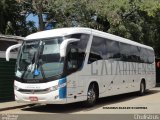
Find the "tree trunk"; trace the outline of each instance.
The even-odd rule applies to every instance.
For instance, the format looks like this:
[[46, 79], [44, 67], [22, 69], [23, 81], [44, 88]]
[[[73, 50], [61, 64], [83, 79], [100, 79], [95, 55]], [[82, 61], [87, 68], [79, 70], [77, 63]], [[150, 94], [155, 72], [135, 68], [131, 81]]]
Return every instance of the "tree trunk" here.
[[43, 19], [42, 13], [38, 13], [39, 26], [39, 31], [43, 31], [44, 30]]
[[43, 9], [42, 11], [43, 8], [42, 1], [36, 6], [38, 7], [37, 10], [39, 23], [39, 31], [43, 31], [44, 30], [43, 17]]
[[36, 11], [38, 16], [39, 26], [38, 30], [41, 31], [45, 30], [44, 29], [43, 20], [43, 3], [42, 5], [43, 0], [33, 0], [33, 6]]

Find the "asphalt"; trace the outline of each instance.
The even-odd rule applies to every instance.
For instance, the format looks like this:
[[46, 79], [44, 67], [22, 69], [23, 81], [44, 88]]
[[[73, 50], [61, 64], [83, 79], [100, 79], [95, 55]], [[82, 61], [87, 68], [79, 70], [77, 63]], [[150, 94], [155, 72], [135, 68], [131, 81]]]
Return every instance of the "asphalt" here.
[[22, 103], [18, 103], [15, 101], [11, 101], [9, 102], [1, 102], [0, 105], [0, 111], [10, 110], [13, 109], [25, 107], [34, 105], [32, 104]]
[[[33, 106], [36, 104], [21, 103], [18, 103], [15, 101], [12, 101], [8, 102], [0, 102], [0, 112], [1, 112], [14, 109], [27, 107], [30, 106], [28, 107]], [[136, 98], [133, 99], [137, 99], [138, 103], [136, 104], [140, 104], [141, 102], [142, 100], [142, 102], [147, 100], [148, 97], [149, 101], [152, 101], [153, 97], [154, 97], [156, 98], [153, 100], [158, 100], [159, 103], [159, 96], [160, 94], [158, 92], [160, 91], [160, 87], [157, 87], [151, 90], [150, 91], [147, 96], [146, 94], [145, 96], [147, 97], [142, 97], [138, 98], [136, 95]], [[132, 105], [133, 103], [133, 101], [130, 101], [128, 106]], [[146, 103], [148, 104], [145, 105], [149, 107], [150, 104]], [[158, 110], [159, 108], [158, 103], [156, 106], [158, 106]], [[119, 103], [122, 105], [123, 102]], [[114, 97], [110, 97], [113, 99], [114, 99]], [[104, 108], [102, 112], [103, 114], [104, 110]], [[153, 95], [150, 94], [156, 94], [153, 96]], [[123, 94], [122, 97], [124, 96]], [[124, 107], [126, 104], [125, 102], [125, 104]], [[127, 94], [126, 96], [128, 96]], [[124, 98], [126, 98], [125, 96]], [[133, 96], [134, 98], [134, 95]], [[154, 108], [155, 110], [155, 107]], [[108, 111], [109, 113], [109, 110]]]

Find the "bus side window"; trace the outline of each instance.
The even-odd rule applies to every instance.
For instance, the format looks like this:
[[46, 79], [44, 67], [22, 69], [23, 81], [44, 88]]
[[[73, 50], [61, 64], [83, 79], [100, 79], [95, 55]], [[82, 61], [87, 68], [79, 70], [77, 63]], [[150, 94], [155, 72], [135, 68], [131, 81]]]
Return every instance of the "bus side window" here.
[[151, 64], [155, 61], [154, 52], [155, 51], [147, 50], [148, 56], [148, 62]]
[[120, 43], [120, 49], [121, 57], [121, 61], [126, 61], [131, 62], [130, 49], [130, 45], [124, 43]]
[[83, 66], [83, 64], [85, 60], [86, 52], [85, 54], [87, 46], [89, 39], [90, 35], [89, 34], [79, 33], [77, 34], [72, 34], [64, 37], [67, 39], [68, 38], [75, 38], [80, 39], [80, 41], [76, 43], [76, 45], [78, 49], [79, 60], [78, 64], [79, 68], [82, 68]]
[[148, 56], [147, 49], [143, 48], [141, 48], [140, 53], [140, 58], [142, 63], [148, 63], [149, 61], [148, 60]]
[[94, 36], [92, 41], [92, 45], [91, 45], [89, 57], [88, 62], [88, 64], [90, 64], [95, 61], [97, 61], [103, 59], [103, 51], [105, 48], [105, 39], [103, 38], [98, 37]]
[[103, 57], [104, 55], [104, 59], [110, 59], [119, 60], [120, 56], [119, 42], [106, 39], [106, 46], [105, 51]]
[[138, 47], [136, 46], [130, 45], [130, 50], [131, 62], [140, 62], [140, 51]]
[[79, 70], [83, 67], [83, 63], [84, 55], [81, 51], [81, 49], [79, 49], [78, 44], [78, 42], [75, 42], [70, 44], [69, 43], [67, 53], [66, 66], [68, 73], [66, 74], [70, 74], [75, 72]]

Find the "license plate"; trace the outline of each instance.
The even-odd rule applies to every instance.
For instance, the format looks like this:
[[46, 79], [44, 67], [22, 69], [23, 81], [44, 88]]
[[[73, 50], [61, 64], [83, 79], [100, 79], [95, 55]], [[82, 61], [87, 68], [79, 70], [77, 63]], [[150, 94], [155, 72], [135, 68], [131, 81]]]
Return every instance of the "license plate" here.
[[32, 96], [28, 98], [31, 100], [29, 101], [38, 101], [38, 97]]

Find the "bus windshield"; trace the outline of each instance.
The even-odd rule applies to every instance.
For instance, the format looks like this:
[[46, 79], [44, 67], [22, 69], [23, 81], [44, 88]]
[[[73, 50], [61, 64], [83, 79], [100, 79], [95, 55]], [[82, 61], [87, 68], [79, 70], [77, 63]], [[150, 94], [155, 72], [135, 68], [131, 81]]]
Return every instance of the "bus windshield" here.
[[60, 46], [63, 40], [63, 38], [62, 37], [58, 37], [56, 38], [51, 38], [43, 40], [25, 41], [22, 46], [17, 60], [16, 71], [16, 77], [18, 77], [24, 79], [43, 79], [55, 76], [62, 74], [63, 70], [64, 62], [62, 58], [60, 56]]

